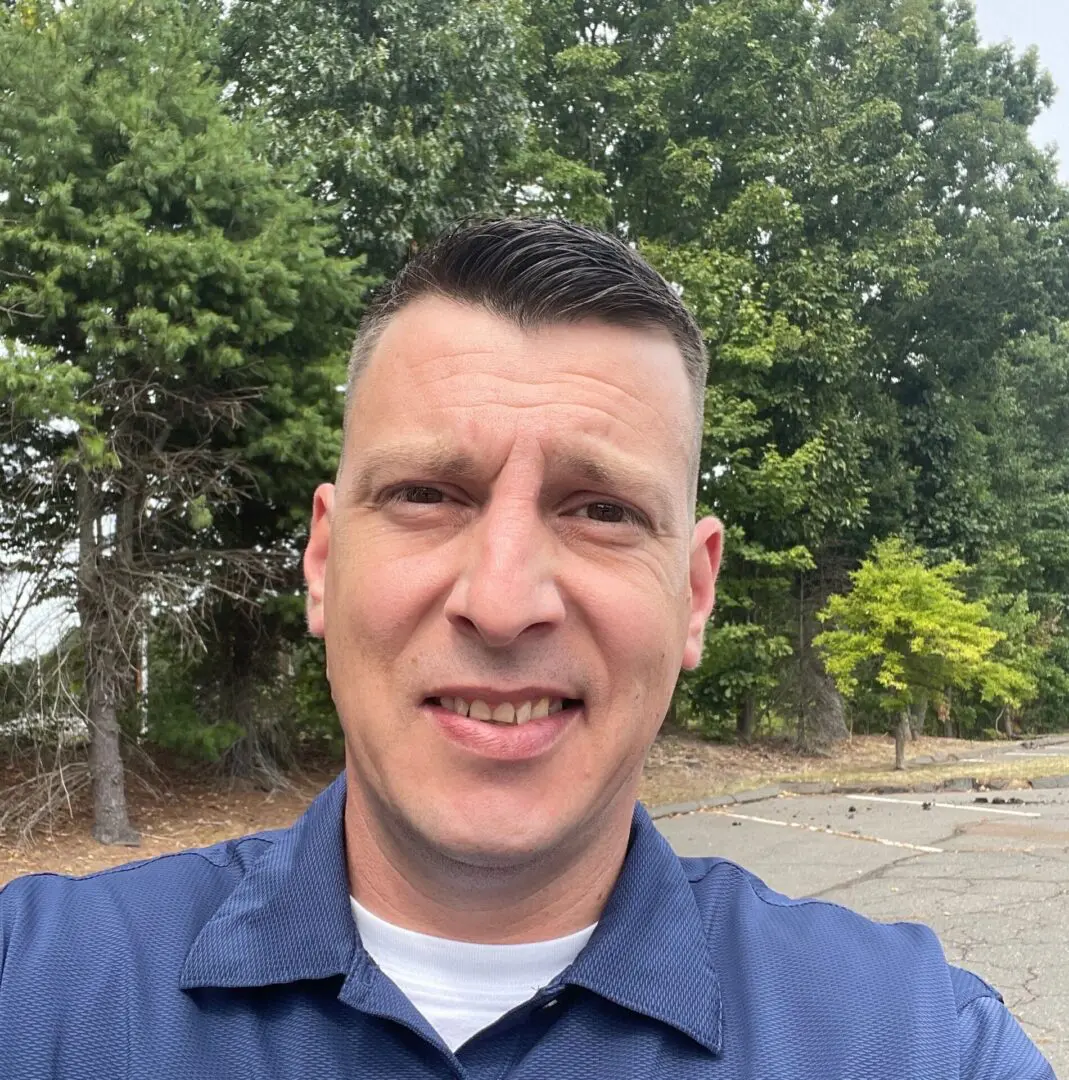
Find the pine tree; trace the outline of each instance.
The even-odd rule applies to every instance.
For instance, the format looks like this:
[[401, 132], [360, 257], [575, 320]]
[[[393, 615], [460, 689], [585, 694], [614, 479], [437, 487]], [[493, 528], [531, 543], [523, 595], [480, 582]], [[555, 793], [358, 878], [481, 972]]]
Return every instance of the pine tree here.
[[40, 528], [58, 529], [77, 546], [76, 598], [83, 652], [96, 837], [104, 843], [135, 843], [125, 803], [120, 719], [133, 682], [140, 629], [150, 618], [164, 618], [192, 633], [196, 605], [219, 595], [241, 597], [277, 565], [273, 551], [230, 548], [215, 522], [256, 486], [251, 460], [280, 446], [329, 459], [337, 444], [338, 390], [364, 284], [353, 264], [328, 255], [335, 233], [331, 223], [270, 163], [257, 130], [226, 115], [209, 61], [213, 31], [210, 10], [181, 0], [86, 0], [64, 7], [24, 2], [0, 14], [0, 249], [0, 306], [9, 343], [0, 380], [0, 417], [37, 448], [34, 467], [5, 472], [5, 484], [34, 490], [24, 505], [42, 508]]

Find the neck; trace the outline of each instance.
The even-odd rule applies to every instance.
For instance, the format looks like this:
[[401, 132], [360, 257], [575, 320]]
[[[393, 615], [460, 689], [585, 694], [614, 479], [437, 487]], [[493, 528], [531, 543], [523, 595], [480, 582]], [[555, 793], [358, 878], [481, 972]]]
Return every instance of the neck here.
[[515, 944], [548, 940], [572, 934], [597, 922], [619, 875], [627, 851], [633, 801], [598, 819], [573, 846], [574, 850], [555, 853], [524, 864], [499, 867], [467, 864], [397, 831], [370, 809], [349, 774], [344, 824], [351, 895], [368, 911], [395, 925], [433, 936], [476, 943]]

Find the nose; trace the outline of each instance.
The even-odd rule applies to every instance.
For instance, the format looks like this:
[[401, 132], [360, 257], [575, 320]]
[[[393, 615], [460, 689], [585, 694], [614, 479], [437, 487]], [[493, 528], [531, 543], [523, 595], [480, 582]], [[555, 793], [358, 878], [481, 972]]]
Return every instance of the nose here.
[[565, 608], [556, 577], [556, 540], [537, 508], [522, 499], [496, 506], [488, 506], [470, 531], [464, 564], [446, 602], [445, 612], [451, 623], [464, 634], [476, 636], [491, 647], [501, 648], [516, 642], [522, 635], [536, 629], [546, 630], [564, 619]]

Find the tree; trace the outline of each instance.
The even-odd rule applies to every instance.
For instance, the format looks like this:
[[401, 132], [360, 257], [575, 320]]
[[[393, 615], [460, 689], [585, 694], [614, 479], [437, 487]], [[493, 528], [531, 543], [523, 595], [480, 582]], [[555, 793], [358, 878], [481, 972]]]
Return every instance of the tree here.
[[990, 625], [990, 613], [984, 602], [968, 601], [956, 582], [967, 570], [956, 560], [932, 567], [925, 566], [921, 551], [894, 537], [876, 544], [870, 557], [851, 575], [851, 592], [831, 597], [819, 617], [832, 626], [813, 640], [829, 672], [845, 697], [856, 698], [861, 690], [868, 690], [886, 716], [896, 716], [896, 769], [905, 769], [905, 740], [909, 731], [909, 708], [922, 695], [938, 695], [952, 688], [977, 688], [983, 699], [1018, 706], [1035, 693], [1035, 680], [1017, 665], [996, 657], [996, 649], [1007, 636]]
[[223, 70], [229, 82], [229, 106], [240, 114], [258, 113], [269, 121], [276, 160], [303, 163], [309, 192], [321, 203], [340, 208], [340, 248], [350, 255], [366, 257], [373, 273], [393, 273], [413, 244], [423, 244], [456, 218], [502, 208], [510, 162], [524, 145], [529, 108], [522, 82], [525, 48], [520, 4], [465, 0], [238, 0], [229, 7], [224, 31]]
[[878, 265], [907, 260], [915, 272], [900, 282], [880, 274], [870, 283], [860, 315], [872, 341], [869, 366], [872, 394], [893, 410], [894, 422], [874, 426], [872, 538], [906, 530], [930, 550], [975, 564], [1009, 526], [992, 494], [999, 463], [991, 451], [999, 399], [998, 353], [1028, 332], [1043, 331], [1068, 303], [1063, 255], [1066, 196], [1051, 155], [1030, 143], [1029, 128], [1053, 96], [1053, 84], [1033, 49], [1018, 57], [1010, 44], [987, 45], [979, 41], [972, 4], [955, 0], [839, 0], [830, 6], [816, 46], [829, 87], [842, 99], [845, 122], [829, 129], [827, 163], [794, 192], [809, 209], [812, 227], [839, 235], [849, 247], [878, 238]]
[[345, 356], [363, 285], [352, 264], [329, 256], [333, 227], [268, 161], [259, 132], [226, 116], [206, 56], [210, 53], [211, 11], [181, 0], [86, 0], [73, 6], [24, 3], [0, 16], [0, 187], [0, 302], [11, 341], [3, 381], [21, 388], [2, 408], [26, 430], [36, 464], [5, 476], [33, 490], [27, 505], [45, 508], [30, 542], [42, 542], [45, 524], [76, 544], [76, 596], [85, 673], [96, 838], [105, 843], [136, 843], [126, 810], [121, 747], [121, 711], [133, 685], [141, 627], [162, 619], [196, 637], [195, 613], [215, 596], [242, 597], [278, 568], [275, 550], [230, 547], [215, 521], [256, 487], [250, 463], [272, 441], [297, 448], [331, 440]]

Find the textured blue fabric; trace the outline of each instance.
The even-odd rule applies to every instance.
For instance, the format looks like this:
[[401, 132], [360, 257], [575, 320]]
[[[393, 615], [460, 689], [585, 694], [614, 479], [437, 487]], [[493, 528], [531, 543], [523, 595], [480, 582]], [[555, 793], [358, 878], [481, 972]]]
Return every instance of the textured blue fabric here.
[[589, 946], [554, 983], [452, 1054], [360, 945], [349, 906], [342, 829], [344, 785], [340, 777], [291, 829], [231, 841], [205, 850], [171, 855], [78, 879], [42, 874], [16, 880], [0, 892], [0, 1079], [5, 1080], [315, 1078], [582, 1080], [644, 1078], [743, 1080], [1050, 1080], [1054, 1075], [986, 982], [947, 965], [933, 933], [917, 925], [880, 926], [833, 904], [784, 898], [732, 863], [717, 859], [679, 859], [638, 807], [629, 852], [617, 885]]

